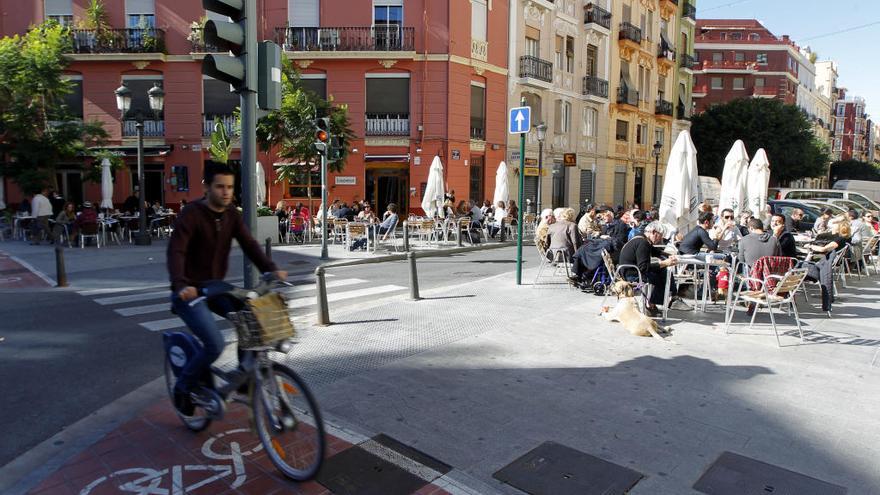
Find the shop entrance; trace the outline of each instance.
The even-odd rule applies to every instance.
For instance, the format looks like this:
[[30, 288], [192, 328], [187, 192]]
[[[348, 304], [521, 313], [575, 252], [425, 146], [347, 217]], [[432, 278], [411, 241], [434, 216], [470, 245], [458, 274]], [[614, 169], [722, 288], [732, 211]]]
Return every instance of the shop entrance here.
[[366, 200], [375, 208], [376, 214], [380, 217], [386, 211], [388, 204], [393, 203], [398, 204], [398, 214], [402, 215], [408, 211], [409, 185], [409, 164], [385, 163], [367, 164], [365, 192]]

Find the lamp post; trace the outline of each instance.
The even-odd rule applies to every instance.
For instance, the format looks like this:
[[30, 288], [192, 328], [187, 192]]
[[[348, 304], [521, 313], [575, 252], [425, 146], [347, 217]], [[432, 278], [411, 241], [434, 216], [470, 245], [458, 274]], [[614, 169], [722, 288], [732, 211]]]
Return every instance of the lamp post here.
[[653, 146], [652, 154], [655, 159], [655, 170], [653, 184], [653, 188], [652, 207], [657, 204], [658, 177], [659, 165], [659, 159], [661, 155], [662, 145], [661, 141], [656, 141]]
[[542, 122], [535, 126], [537, 133], [537, 137], [539, 144], [538, 169], [538, 182], [536, 204], [536, 210], [539, 215], [542, 210], [542, 180], [543, 174], [542, 170], [543, 164], [543, 144], [546, 137], [546, 133], [547, 127], [544, 122]]
[[[139, 231], [135, 239], [135, 245], [151, 245], [151, 236], [147, 229], [146, 215], [143, 152], [143, 131], [145, 118], [152, 116], [140, 109], [135, 109], [132, 115], [136, 121], [137, 141], [137, 160], [139, 215]], [[117, 108], [120, 112], [123, 125], [126, 117], [131, 111], [132, 92], [124, 84], [115, 90]], [[147, 93], [150, 108], [154, 117], [158, 117], [164, 109], [164, 92], [158, 83], [154, 83], [153, 87]]]

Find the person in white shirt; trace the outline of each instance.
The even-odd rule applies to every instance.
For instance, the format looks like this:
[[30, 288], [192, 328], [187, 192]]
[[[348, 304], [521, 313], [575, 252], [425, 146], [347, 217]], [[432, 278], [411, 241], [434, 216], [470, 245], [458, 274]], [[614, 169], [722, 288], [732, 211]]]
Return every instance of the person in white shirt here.
[[497, 233], [501, 230], [503, 221], [507, 216], [507, 211], [505, 207], [505, 203], [503, 201], [499, 201], [495, 209], [494, 214], [494, 222], [489, 227], [489, 231], [490, 237], [494, 238]]
[[735, 222], [734, 210], [725, 208], [727, 209], [722, 210], [714, 229], [718, 234], [718, 247], [720, 251], [728, 252], [742, 237], [741, 233]]
[[49, 229], [49, 220], [52, 215], [52, 207], [51, 203], [47, 197], [48, 191], [48, 187], [43, 187], [40, 192], [34, 196], [31, 203], [32, 215], [36, 217], [32, 224], [31, 234], [32, 236], [31, 244], [36, 245], [40, 244], [40, 237], [43, 231], [46, 233], [48, 239], [52, 241], [52, 235]]

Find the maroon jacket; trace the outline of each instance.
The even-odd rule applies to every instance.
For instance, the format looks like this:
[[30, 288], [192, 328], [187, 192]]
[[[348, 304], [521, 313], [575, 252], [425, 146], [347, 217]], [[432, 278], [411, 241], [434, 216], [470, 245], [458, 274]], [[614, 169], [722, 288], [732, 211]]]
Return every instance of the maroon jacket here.
[[215, 212], [209, 208], [204, 199], [188, 204], [180, 213], [176, 221], [167, 249], [167, 265], [170, 278], [172, 291], [176, 293], [187, 286], [198, 286], [207, 281], [224, 279], [227, 270], [232, 238], [237, 240], [245, 255], [263, 272], [277, 271], [277, 267], [265, 254], [258, 243], [252, 236], [243, 221], [242, 217], [236, 209], [230, 208], [222, 213]]

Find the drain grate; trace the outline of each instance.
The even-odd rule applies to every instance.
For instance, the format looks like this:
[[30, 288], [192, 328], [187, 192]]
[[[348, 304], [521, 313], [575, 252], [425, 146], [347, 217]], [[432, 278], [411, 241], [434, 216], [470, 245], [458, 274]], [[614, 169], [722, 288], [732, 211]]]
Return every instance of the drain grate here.
[[495, 473], [493, 477], [532, 495], [621, 495], [627, 493], [644, 475], [627, 468], [554, 442], [545, 442]]
[[711, 495], [843, 495], [847, 493], [846, 488], [744, 456], [725, 451], [706, 471], [693, 487], [697, 491]]
[[357, 446], [345, 450], [325, 460], [317, 476], [317, 481], [333, 493], [340, 495], [409, 495], [425, 486], [426, 481], [365, 450]]

